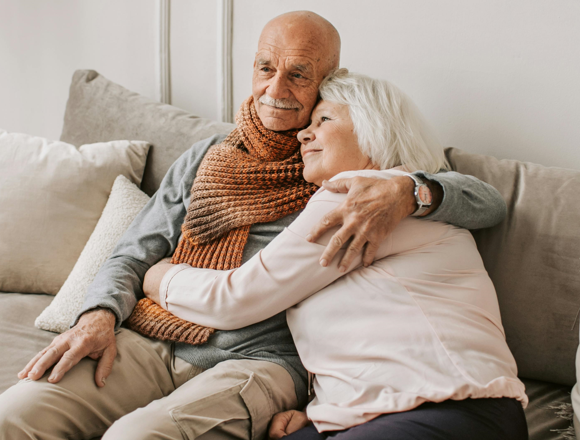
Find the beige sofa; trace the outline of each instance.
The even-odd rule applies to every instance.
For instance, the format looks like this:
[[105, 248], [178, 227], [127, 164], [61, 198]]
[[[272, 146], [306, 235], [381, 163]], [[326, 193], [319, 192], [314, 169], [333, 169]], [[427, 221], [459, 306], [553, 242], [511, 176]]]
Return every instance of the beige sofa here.
[[[574, 197], [580, 184], [580, 172], [512, 161], [472, 154], [451, 148], [446, 152], [454, 170], [473, 175], [495, 186], [503, 195], [508, 205], [508, 217], [496, 227], [473, 232], [487, 268], [496, 286], [508, 343], [517, 361], [520, 375], [526, 385], [530, 403], [526, 411], [531, 439], [564, 439], [571, 421], [557, 415], [557, 407], [570, 403], [570, 390], [575, 381], [575, 355], [578, 344], [578, 329], [577, 314], [580, 304], [580, 207]], [[149, 141], [153, 146], [150, 151], [141, 188], [150, 195], [154, 193], [167, 170], [177, 157], [195, 142], [217, 133], [228, 133], [233, 126], [196, 117], [174, 107], [154, 102], [111, 82], [94, 71], [76, 71], [72, 81], [61, 140], [75, 145], [120, 139], [139, 139]], [[0, 292], [0, 325], [3, 336], [0, 340], [0, 392], [17, 382], [16, 374], [34, 354], [50, 343], [55, 334], [36, 329], [32, 323], [53, 298], [49, 295]]]

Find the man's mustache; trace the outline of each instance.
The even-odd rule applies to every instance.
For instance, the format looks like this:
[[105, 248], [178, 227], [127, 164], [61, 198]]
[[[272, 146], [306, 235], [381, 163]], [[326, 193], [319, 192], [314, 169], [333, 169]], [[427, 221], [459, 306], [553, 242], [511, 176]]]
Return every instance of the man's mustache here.
[[266, 94], [264, 94], [257, 100], [262, 104], [277, 108], [284, 109], [295, 109], [299, 110], [303, 107], [298, 101], [291, 99], [281, 98], [283, 99], [276, 99], [272, 98]]

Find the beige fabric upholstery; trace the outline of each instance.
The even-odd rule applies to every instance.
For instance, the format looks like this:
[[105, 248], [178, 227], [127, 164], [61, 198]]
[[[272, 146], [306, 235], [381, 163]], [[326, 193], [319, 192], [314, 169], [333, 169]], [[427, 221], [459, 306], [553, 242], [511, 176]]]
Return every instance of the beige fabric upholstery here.
[[0, 129], [0, 291], [9, 292], [56, 294], [71, 271], [102, 213], [115, 179], [122, 174], [138, 186], [141, 182], [149, 145], [141, 141], [119, 141], [83, 145], [78, 149], [71, 144], [18, 133], [10, 133]]
[[40, 351], [50, 344], [56, 334], [35, 328], [33, 324], [35, 319], [44, 308], [50, 304], [54, 297], [50, 295], [37, 294], [0, 293], [0, 341], [0, 394], [8, 388], [18, 382], [17, 373]]
[[576, 319], [580, 304], [580, 204], [576, 203], [580, 183], [580, 171], [555, 168], [467, 153], [457, 149], [447, 149], [447, 156], [454, 170], [474, 176], [494, 186], [505, 198], [508, 208], [507, 218], [495, 227], [473, 233], [487, 269], [496, 287], [508, 343], [516, 359], [521, 377], [553, 382], [570, 386], [575, 383], [575, 356], [578, 345], [578, 323]]
[[141, 188], [150, 196], [155, 192], [166, 172], [179, 156], [196, 142], [216, 134], [227, 134], [233, 129], [233, 124], [220, 123], [192, 115], [178, 108], [151, 100], [110, 81], [95, 71], [89, 70], [80, 70], [74, 73], [71, 85], [69, 99], [67, 104], [61, 140], [78, 146], [82, 144], [120, 139], [139, 139], [148, 141], [153, 145], [149, 154]]

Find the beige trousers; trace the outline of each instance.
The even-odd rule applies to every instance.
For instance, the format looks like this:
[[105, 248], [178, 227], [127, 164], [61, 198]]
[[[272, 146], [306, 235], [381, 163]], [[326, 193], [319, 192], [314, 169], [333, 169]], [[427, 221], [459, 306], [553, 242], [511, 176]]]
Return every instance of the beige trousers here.
[[40, 440], [91, 439], [103, 436], [103, 440], [192, 439], [262, 439], [266, 437], [268, 425], [273, 414], [295, 407], [297, 403], [294, 385], [290, 374], [279, 365], [266, 361], [230, 360], [204, 371], [174, 356], [172, 344], [147, 339], [130, 330], [122, 329], [117, 335], [118, 354], [111, 373], [104, 388], [99, 388], [94, 384], [95, 361], [85, 358], [57, 384], [47, 383], [48, 374], [38, 381], [23, 380], [0, 395], [0, 440], [36, 439]]

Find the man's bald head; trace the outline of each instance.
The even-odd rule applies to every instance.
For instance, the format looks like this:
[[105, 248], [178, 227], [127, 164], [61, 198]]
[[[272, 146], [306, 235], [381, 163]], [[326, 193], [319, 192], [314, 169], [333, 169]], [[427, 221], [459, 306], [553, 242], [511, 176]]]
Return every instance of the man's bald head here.
[[276, 37], [280, 39], [284, 37], [289, 40], [289, 45], [293, 44], [297, 47], [310, 48], [317, 53], [319, 61], [323, 67], [325, 76], [333, 70], [339, 67], [341, 42], [339, 34], [335, 27], [327, 20], [319, 15], [310, 11], [293, 11], [278, 16], [268, 22], [261, 33], [258, 48], [262, 42], [266, 43]]
[[303, 127], [308, 124], [311, 112], [316, 102], [319, 85], [324, 77], [339, 66], [340, 54], [340, 36], [332, 24], [322, 17], [310, 11], [297, 11], [279, 15], [266, 24], [260, 37], [254, 65], [253, 86], [253, 94], [257, 112], [266, 128], [276, 131], [282, 131]]

